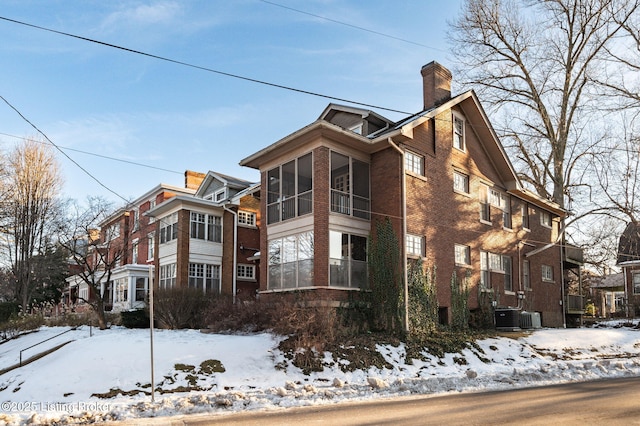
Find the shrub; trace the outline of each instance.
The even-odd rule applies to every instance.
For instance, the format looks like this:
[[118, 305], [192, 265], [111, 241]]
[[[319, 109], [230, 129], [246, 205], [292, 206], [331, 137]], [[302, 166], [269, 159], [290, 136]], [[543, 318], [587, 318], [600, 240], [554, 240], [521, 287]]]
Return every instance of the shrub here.
[[212, 296], [204, 296], [202, 290], [191, 288], [172, 288], [170, 289], [160, 289], [154, 292], [154, 319], [157, 320], [160, 327], [172, 329], [192, 328], [194, 329], [206, 327], [206, 321], [205, 316], [207, 309], [213, 298]]
[[44, 323], [44, 319], [42, 315], [36, 314], [32, 314], [28, 315], [15, 315], [0, 325], [0, 337], [3, 339], [10, 339], [24, 332], [39, 329]]
[[13, 316], [16, 316], [19, 312], [19, 304], [15, 302], [2, 302], [0, 305], [0, 324], [10, 320], [9, 319]]
[[138, 310], [126, 311], [120, 313], [121, 323], [123, 327], [130, 328], [149, 328], [150, 324], [150, 321], [148, 313], [145, 309], [136, 309]]

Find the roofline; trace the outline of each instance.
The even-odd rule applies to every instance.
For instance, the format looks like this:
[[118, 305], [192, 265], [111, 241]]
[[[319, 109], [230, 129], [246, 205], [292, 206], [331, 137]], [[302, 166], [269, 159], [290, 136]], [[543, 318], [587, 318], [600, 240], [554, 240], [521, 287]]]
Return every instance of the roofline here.
[[180, 202], [188, 204], [207, 207], [212, 208], [222, 208], [223, 206], [219, 203], [192, 196], [180, 195], [178, 196], [172, 197], [166, 200], [152, 209], [144, 213], [145, 216], [153, 217], [157, 217], [165, 212], [171, 208], [173, 204]]

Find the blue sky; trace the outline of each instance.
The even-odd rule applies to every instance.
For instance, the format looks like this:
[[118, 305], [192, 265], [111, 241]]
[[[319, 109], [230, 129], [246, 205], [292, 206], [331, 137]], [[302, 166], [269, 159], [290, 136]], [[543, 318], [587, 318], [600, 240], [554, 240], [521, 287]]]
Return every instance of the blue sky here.
[[[182, 187], [184, 170], [215, 171], [258, 182], [258, 171], [238, 166], [240, 160], [315, 120], [331, 100], [232, 78], [5, 21], [0, 19], [0, 94], [59, 146], [146, 165], [150, 168], [111, 160], [66, 149], [66, 154], [124, 199], [134, 199], [161, 182]], [[461, 1], [321, 0], [273, 0], [281, 7], [262, 0], [213, 0], [173, 1], [1, 0], [0, 16], [231, 74], [397, 110], [415, 112], [422, 110], [421, 66], [435, 59], [449, 68], [453, 66], [446, 35], [447, 23], [457, 16]], [[121, 205], [124, 201], [100, 186], [63, 155], [58, 154], [65, 182], [63, 196], [83, 201], [89, 195], [101, 195]], [[0, 150], [11, 149], [21, 137], [36, 135], [34, 129], [5, 103], [0, 101]], [[404, 115], [371, 108], [394, 120]], [[321, 16], [353, 26], [343, 25], [308, 14]]]

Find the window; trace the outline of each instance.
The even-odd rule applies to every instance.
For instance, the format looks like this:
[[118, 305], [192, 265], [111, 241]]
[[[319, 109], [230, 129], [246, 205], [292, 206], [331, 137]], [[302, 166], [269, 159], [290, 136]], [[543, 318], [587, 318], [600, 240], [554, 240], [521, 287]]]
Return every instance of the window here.
[[137, 208], [133, 210], [133, 232], [139, 230], [140, 224], [140, 215], [139, 208], [138, 210]]
[[501, 202], [503, 205], [503, 227], [507, 229], [511, 229], [512, 227], [511, 208], [510, 203], [510, 199], [509, 195], [503, 194], [501, 194]]
[[128, 302], [128, 278], [121, 278], [116, 280], [115, 281], [115, 287], [114, 302]]
[[455, 247], [455, 263], [458, 265], [466, 265], [464, 266], [470, 265], [471, 261], [470, 260], [470, 250], [469, 246], [462, 245], [456, 244]]
[[191, 212], [191, 216], [190, 237], [192, 238], [210, 241], [220, 243], [222, 239], [221, 221], [221, 217], [213, 215], [194, 212]]
[[454, 171], [453, 178], [454, 191], [461, 192], [467, 194], [469, 193], [469, 175], [456, 171]]
[[489, 266], [490, 270], [498, 272], [503, 272], [502, 256], [498, 254], [491, 253], [490, 252], [488, 256], [489, 258]]
[[[156, 201], [155, 199], [151, 199], [150, 201], [149, 199], [149, 206], [148, 210], [150, 210], [154, 209], [156, 205]], [[155, 222], [155, 217], [151, 216], [149, 216], [149, 223], [151, 223]]]
[[252, 212], [242, 211], [238, 211], [238, 223], [242, 225], [251, 226], [256, 226], [256, 214]]
[[491, 212], [489, 200], [489, 188], [485, 185], [481, 185], [479, 194], [480, 210], [480, 221], [491, 224]]
[[237, 278], [243, 280], [255, 280], [255, 265], [241, 264], [237, 265]]
[[512, 272], [512, 266], [511, 257], [507, 256], [502, 256], [502, 266], [504, 273], [504, 291], [513, 291]]
[[361, 123], [358, 124], [347, 129], [357, 134], [362, 135], [363, 129], [363, 124]]
[[223, 189], [216, 191], [213, 196], [213, 200], [216, 202], [220, 202], [227, 198], [227, 192], [226, 188], [223, 188]]
[[406, 239], [406, 251], [407, 255], [420, 256], [424, 256], [424, 241], [423, 237], [409, 234], [407, 234]]
[[480, 283], [481, 287], [486, 289], [491, 288], [490, 276], [489, 263], [489, 253], [482, 251], [480, 253], [480, 265], [481, 263], [480, 270], [481, 268]]
[[540, 210], [540, 221], [541, 225], [550, 228], [552, 227], [552, 222], [551, 215], [549, 212]]
[[267, 223], [270, 224], [300, 216], [305, 215], [312, 212], [313, 174], [312, 154], [310, 153], [273, 169], [267, 171]]
[[453, 144], [454, 148], [459, 149], [457, 150], [465, 151], [465, 147], [464, 120], [459, 116], [454, 113], [453, 120]]
[[105, 233], [105, 237], [106, 241], [110, 241], [120, 236], [120, 223], [116, 223], [107, 228], [106, 232]]
[[154, 258], [155, 254], [155, 238], [154, 234], [149, 234], [147, 238], [148, 240], [148, 245], [147, 260], [150, 260]]
[[554, 278], [553, 277], [553, 267], [548, 265], [542, 265], [542, 280], [545, 281], [549, 282], [553, 282]]
[[178, 213], [177, 212], [159, 220], [161, 221], [160, 228], [160, 244], [166, 243], [177, 238]]
[[159, 273], [159, 288], [164, 289], [168, 289], [172, 288], [176, 286], [176, 265], [174, 262], [173, 264], [161, 265]]
[[331, 156], [331, 211], [337, 213], [343, 214], [366, 219], [370, 219], [370, 189], [369, 164], [332, 151]]
[[330, 286], [357, 288], [363, 289], [368, 287], [367, 254], [367, 237], [355, 235], [330, 230], [329, 253], [330, 261]]
[[137, 264], [138, 262], [138, 246], [139, 244], [137, 240], [132, 243], [132, 264]]
[[522, 206], [522, 227], [525, 229], [530, 229], [529, 212], [529, 208], [528, 203], [524, 203]]
[[146, 297], [147, 285], [147, 279], [142, 277], [137, 277], [135, 283], [135, 301], [145, 301]]
[[189, 288], [193, 288], [201, 290], [205, 293], [209, 293], [218, 294], [220, 291], [220, 265], [215, 265], [199, 263], [189, 263], [189, 269], [188, 284]]
[[522, 267], [522, 277], [523, 287], [526, 289], [531, 289], [530, 270], [530, 264], [528, 260], [523, 260]]
[[296, 288], [309, 287], [313, 285], [313, 275], [314, 243], [313, 233], [312, 231], [302, 233], [268, 241], [268, 289], [292, 289]]
[[640, 273], [633, 273], [632, 276], [633, 290], [633, 294], [636, 295], [640, 294]]
[[425, 172], [424, 167], [424, 157], [414, 153], [410, 151], [405, 151], [404, 157], [405, 159], [405, 171], [412, 173], [417, 175], [424, 176]]

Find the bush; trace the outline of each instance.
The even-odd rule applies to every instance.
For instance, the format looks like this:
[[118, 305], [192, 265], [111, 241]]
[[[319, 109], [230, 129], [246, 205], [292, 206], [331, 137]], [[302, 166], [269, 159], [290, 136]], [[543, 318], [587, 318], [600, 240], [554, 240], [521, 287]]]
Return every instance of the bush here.
[[10, 320], [9, 319], [13, 316], [17, 316], [19, 312], [19, 304], [15, 302], [2, 302], [0, 305], [0, 324]]
[[121, 323], [123, 327], [130, 328], [149, 328], [150, 324], [150, 319], [148, 313], [145, 309], [136, 309], [138, 310], [126, 311], [120, 313]]
[[154, 318], [162, 328], [175, 329], [190, 328], [195, 329], [206, 327], [206, 312], [213, 298], [204, 296], [201, 290], [190, 288], [172, 288], [170, 289], [159, 289], [154, 292]]
[[44, 323], [44, 319], [42, 315], [36, 314], [31, 314], [29, 315], [13, 315], [11, 318], [0, 325], [0, 337], [3, 339], [10, 339], [24, 332], [39, 329]]

